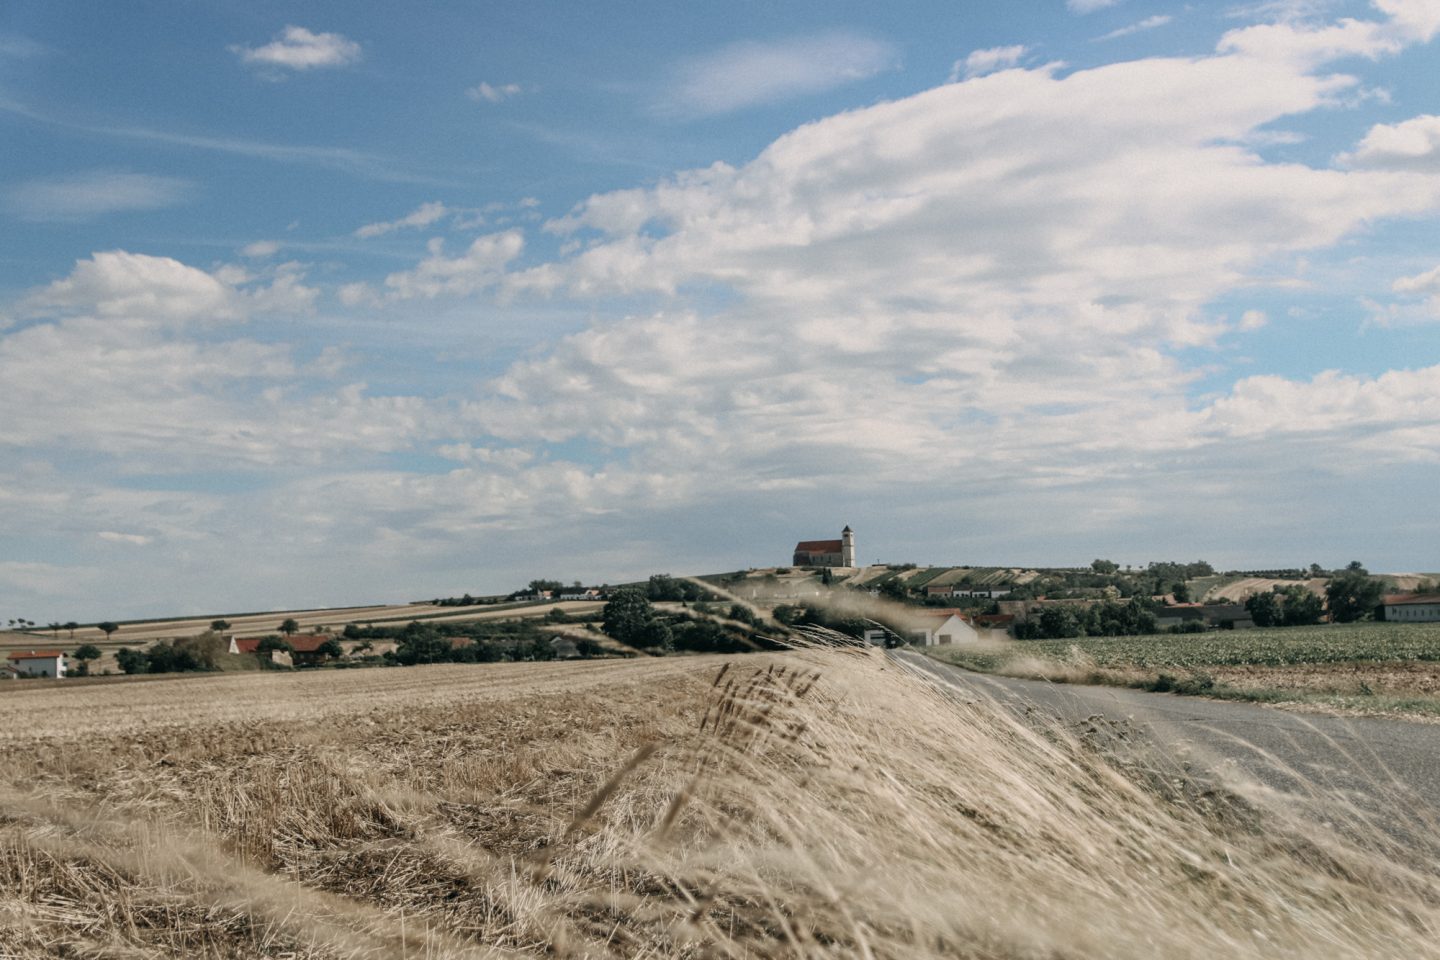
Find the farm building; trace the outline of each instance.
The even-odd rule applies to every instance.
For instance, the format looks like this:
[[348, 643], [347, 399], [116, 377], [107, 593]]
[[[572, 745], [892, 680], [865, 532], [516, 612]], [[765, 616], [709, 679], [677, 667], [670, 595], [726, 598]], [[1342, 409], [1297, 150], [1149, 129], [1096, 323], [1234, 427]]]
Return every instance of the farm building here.
[[1244, 629], [1253, 627], [1254, 623], [1250, 613], [1242, 604], [1214, 604], [1186, 603], [1159, 607], [1154, 610], [1157, 627], [1162, 629], [1183, 624], [1188, 621], [1201, 621], [1207, 626], [1225, 629]]
[[[329, 655], [319, 648], [335, 638], [328, 634], [295, 635], [285, 639], [294, 652], [271, 651], [270, 659], [274, 662], [283, 664], [306, 665], [320, 664], [329, 659]], [[258, 647], [264, 637], [238, 638], [231, 637], [228, 651], [233, 654], [259, 654]]]
[[65, 656], [63, 651], [53, 650], [12, 651], [7, 657], [8, 665], [17, 676], [48, 677], [65, 677]]
[[974, 627], [954, 610], [937, 610], [922, 612], [919, 626], [911, 626], [908, 631], [913, 642], [925, 646], [978, 641], [978, 634]]
[[792, 558], [792, 565], [800, 567], [856, 567], [855, 537], [853, 532], [848, 525], [843, 529], [841, 538], [836, 540], [823, 540], [801, 541], [796, 544]]
[[1390, 595], [1382, 598], [1383, 619], [1387, 621], [1404, 622], [1440, 622], [1440, 594], [1413, 594], [1409, 595]]

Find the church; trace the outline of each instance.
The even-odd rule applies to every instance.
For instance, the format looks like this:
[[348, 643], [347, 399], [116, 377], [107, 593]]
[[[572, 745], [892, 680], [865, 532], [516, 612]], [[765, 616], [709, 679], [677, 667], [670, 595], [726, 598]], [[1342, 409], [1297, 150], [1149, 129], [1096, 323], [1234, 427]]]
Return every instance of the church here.
[[797, 543], [794, 550], [792, 565], [802, 567], [856, 567], [855, 537], [848, 524], [843, 530], [840, 539], [803, 541]]

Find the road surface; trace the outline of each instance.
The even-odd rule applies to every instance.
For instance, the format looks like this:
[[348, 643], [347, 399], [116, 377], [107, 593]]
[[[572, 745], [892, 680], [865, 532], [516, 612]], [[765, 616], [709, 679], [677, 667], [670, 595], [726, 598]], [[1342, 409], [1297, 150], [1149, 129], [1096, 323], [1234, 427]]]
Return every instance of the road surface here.
[[1185, 764], [1191, 774], [1230, 784], [1247, 777], [1275, 791], [1284, 804], [1303, 807], [1322, 822], [1361, 830], [1371, 825], [1398, 839], [1440, 836], [1440, 724], [1373, 718], [1345, 718], [1289, 712], [1268, 707], [1116, 688], [1061, 684], [976, 674], [910, 651], [894, 651], [895, 658], [962, 697], [986, 696], [1022, 713], [1032, 709], [1075, 723], [1107, 718], [1106, 728], [1130, 731], [1164, 757]]

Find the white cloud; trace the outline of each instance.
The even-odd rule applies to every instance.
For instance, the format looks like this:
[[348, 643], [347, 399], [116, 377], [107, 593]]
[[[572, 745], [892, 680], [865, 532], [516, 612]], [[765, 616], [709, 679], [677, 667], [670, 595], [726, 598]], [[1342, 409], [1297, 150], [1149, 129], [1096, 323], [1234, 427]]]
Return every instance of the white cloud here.
[[1397, 124], [1377, 124], [1370, 129], [1354, 151], [1340, 155], [1336, 161], [1350, 167], [1380, 169], [1409, 170], [1431, 173], [1440, 173], [1440, 116], [1421, 115]]
[[346, 66], [357, 62], [363, 57], [360, 44], [337, 33], [317, 33], [303, 27], [287, 25], [278, 37], [270, 43], [256, 48], [235, 45], [230, 48], [243, 62], [269, 68], [281, 68], [298, 71], [320, 68]]
[[1440, 293], [1440, 265], [1432, 269], [1415, 275], [1398, 278], [1392, 283], [1392, 290], [1398, 293], [1414, 294], [1419, 293]]
[[232, 286], [199, 269], [190, 267], [170, 258], [148, 256], [116, 250], [96, 253], [89, 259], [77, 261], [71, 274], [30, 295], [21, 303], [30, 313], [57, 312], [87, 314], [102, 318], [125, 318], [152, 325], [158, 320], [171, 324], [239, 320], [243, 315], [243, 299]]
[[127, 533], [105, 530], [96, 534], [100, 539], [110, 542], [138, 546], [144, 546], [149, 544], [153, 541], [153, 537], [145, 535]]
[[85, 173], [25, 181], [7, 190], [7, 207], [20, 218], [33, 221], [79, 221], [115, 213], [164, 208], [182, 203], [193, 190], [192, 184], [179, 178], [120, 172], [93, 171]]
[[1154, 15], [1115, 30], [1096, 38], [1097, 41], [1105, 41], [1119, 38], [1151, 30], [1167, 25], [1173, 21], [1173, 17], [1169, 15]]
[[1348, 57], [1376, 58], [1395, 54], [1409, 44], [1429, 42], [1440, 28], [1440, 5], [1433, 0], [1372, 0], [1372, 6], [1385, 15], [1379, 20], [1345, 18], [1333, 23], [1316, 22], [1303, 16], [1283, 16], [1279, 21], [1249, 26], [1230, 31], [1221, 40], [1218, 50], [1278, 61], [1288, 60], [1303, 68], [1312, 68], [1324, 63]]
[[1244, 312], [1241, 317], [1239, 329], [1243, 331], [1252, 331], [1260, 329], [1268, 324], [1268, 315], [1263, 311], [1251, 309]]
[[355, 231], [355, 236], [363, 239], [377, 237], [396, 230], [410, 228], [422, 228], [433, 224], [452, 212], [441, 202], [432, 201], [424, 203], [407, 215], [394, 221], [372, 223], [361, 227]]
[[402, 299], [465, 295], [498, 284], [503, 277], [506, 267], [522, 252], [524, 245], [523, 234], [518, 229], [478, 237], [460, 257], [448, 258], [443, 254], [443, 241], [436, 237], [427, 246], [430, 255], [412, 270], [394, 273], [386, 277], [385, 284], [393, 298]]
[[241, 248], [241, 255], [253, 259], [262, 259], [270, 257], [279, 251], [280, 243], [276, 241], [255, 241]]
[[976, 50], [972, 52], [962, 61], [956, 61], [952, 69], [949, 79], [953, 82], [963, 77], [967, 79], [990, 73], [996, 70], [1016, 65], [1028, 50], [1023, 44]]
[[848, 32], [835, 32], [777, 41], [749, 41], [732, 44], [678, 66], [661, 105], [664, 110], [678, 114], [719, 114], [824, 91], [875, 75], [894, 66], [898, 59], [897, 49], [888, 42]]
[[482, 101], [495, 104], [514, 97], [525, 91], [521, 84], [511, 83], [493, 85], [483, 81], [477, 85], [466, 90], [466, 96], [470, 99], [478, 102]]

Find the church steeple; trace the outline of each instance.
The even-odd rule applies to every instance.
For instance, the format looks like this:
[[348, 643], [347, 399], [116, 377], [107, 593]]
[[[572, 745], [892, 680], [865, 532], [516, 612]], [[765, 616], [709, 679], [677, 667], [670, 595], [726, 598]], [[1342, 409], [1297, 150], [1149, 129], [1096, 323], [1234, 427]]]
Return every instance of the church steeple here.
[[857, 567], [856, 559], [855, 540], [854, 533], [847, 523], [842, 532], [841, 566], [852, 568]]

